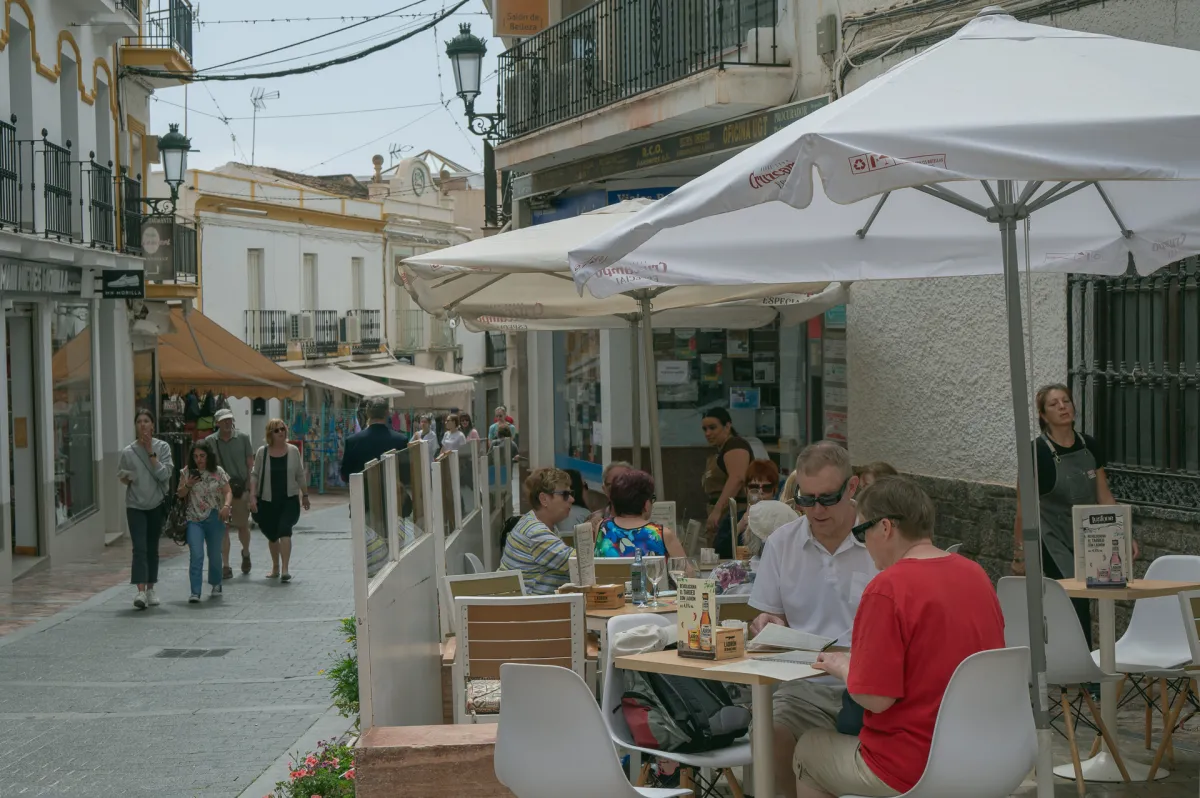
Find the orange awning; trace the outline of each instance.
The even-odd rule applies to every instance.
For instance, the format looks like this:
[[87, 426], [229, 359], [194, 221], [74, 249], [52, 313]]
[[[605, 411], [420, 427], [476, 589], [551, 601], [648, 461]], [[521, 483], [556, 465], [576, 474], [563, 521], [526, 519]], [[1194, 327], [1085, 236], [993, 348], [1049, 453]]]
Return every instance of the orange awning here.
[[159, 376], [167, 393], [183, 395], [193, 390], [203, 393], [210, 391], [236, 397], [255, 398], [303, 399], [303, 380], [270, 360], [198, 311], [192, 310], [185, 319], [181, 308], [173, 308], [171, 312], [172, 332], [159, 336], [158, 343]]

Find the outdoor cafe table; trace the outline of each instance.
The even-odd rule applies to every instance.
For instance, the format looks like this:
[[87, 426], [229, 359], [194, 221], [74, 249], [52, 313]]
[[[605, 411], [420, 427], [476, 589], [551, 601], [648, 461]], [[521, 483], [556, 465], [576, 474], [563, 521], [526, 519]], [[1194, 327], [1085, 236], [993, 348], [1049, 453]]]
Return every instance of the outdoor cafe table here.
[[[752, 661], [755, 657], [718, 661], [680, 657], [677, 652], [669, 650], [617, 657], [614, 662], [615, 668], [748, 685], [752, 692], [752, 711], [751, 744], [753, 763], [753, 794], [758, 798], [773, 798], [775, 794], [773, 752], [773, 724], [772, 687], [783, 680], [763, 674], [740, 673], [710, 669], [727, 666], [736, 663]], [[807, 678], [824, 675], [815, 669]]]
[[[1125, 588], [1089, 588], [1085, 583], [1075, 579], [1065, 579], [1059, 581], [1070, 598], [1096, 599], [1099, 606], [1099, 641], [1100, 669], [1107, 673], [1116, 673], [1115, 601], [1172, 596], [1182, 592], [1200, 589], [1200, 583], [1158, 580], [1131, 580]], [[1119, 782], [1123, 780], [1112, 756], [1102, 746], [1100, 754], [1082, 762], [1082, 772], [1085, 780], [1095, 782]], [[1119, 740], [1117, 732], [1117, 709], [1119, 697], [1116, 683], [1104, 683], [1101, 687], [1101, 714], [1104, 722], [1112, 732], [1113, 738]], [[1124, 755], [1124, 763], [1132, 781], [1145, 781], [1149, 774], [1149, 766], [1132, 760]], [[1073, 764], [1055, 767], [1055, 774], [1064, 778], [1074, 779]], [[1169, 774], [1160, 767], [1155, 779], [1164, 778]]]

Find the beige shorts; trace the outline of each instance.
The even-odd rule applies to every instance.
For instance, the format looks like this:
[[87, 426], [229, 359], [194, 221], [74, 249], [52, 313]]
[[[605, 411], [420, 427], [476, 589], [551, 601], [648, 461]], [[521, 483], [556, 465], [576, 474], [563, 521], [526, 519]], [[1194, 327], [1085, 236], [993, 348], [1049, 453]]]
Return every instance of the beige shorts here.
[[898, 791], [890, 787], [871, 771], [861, 755], [858, 737], [839, 734], [834, 731], [821, 729], [806, 732], [799, 741], [795, 749], [793, 759], [793, 769], [799, 781], [809, 786], [837, 796], [844, 795], [864, 796], [868, 798], [889, 798], [900, 795]]
[[776, 690], [773, 697], [773, 725], [788, 729], [797, 740], [806, 732], [815, 729], [833, 730], [842, 705], [842, 698], [845, 688], [841, 685], [816, 684], [801, 680], [782, 683]]
[[236, 528], [248, 527], [250, 517], [249, 504], [249, 492], [244, 492], [241, 498], [234, 498], [232, 501], [231, 514], [229, 525]]

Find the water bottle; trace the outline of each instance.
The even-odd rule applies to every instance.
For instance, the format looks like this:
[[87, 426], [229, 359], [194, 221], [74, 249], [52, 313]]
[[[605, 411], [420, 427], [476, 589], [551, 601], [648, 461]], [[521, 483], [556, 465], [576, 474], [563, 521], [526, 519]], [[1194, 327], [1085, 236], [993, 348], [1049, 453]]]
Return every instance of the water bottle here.
[[642, 553], [640, 547], [636, 551], [631, 569], [632, 601], [636, 606], [640, 606], [644, 605], [646, 601], [645, 580], [645, 568]]

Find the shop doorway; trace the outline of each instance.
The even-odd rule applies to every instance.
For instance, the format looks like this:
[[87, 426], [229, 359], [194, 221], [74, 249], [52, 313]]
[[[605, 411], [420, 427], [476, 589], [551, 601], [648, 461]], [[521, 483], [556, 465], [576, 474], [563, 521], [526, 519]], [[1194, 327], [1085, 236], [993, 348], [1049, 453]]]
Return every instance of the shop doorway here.
[[32, 306], [15, 305], [6, 316], [6, 342], [7, 386], [9, 401], [9, 455], [11, 508], [12, 552], [18, 556], [37, 556], [41, 555], [37, 473], [34, 359], [34, 310]]

